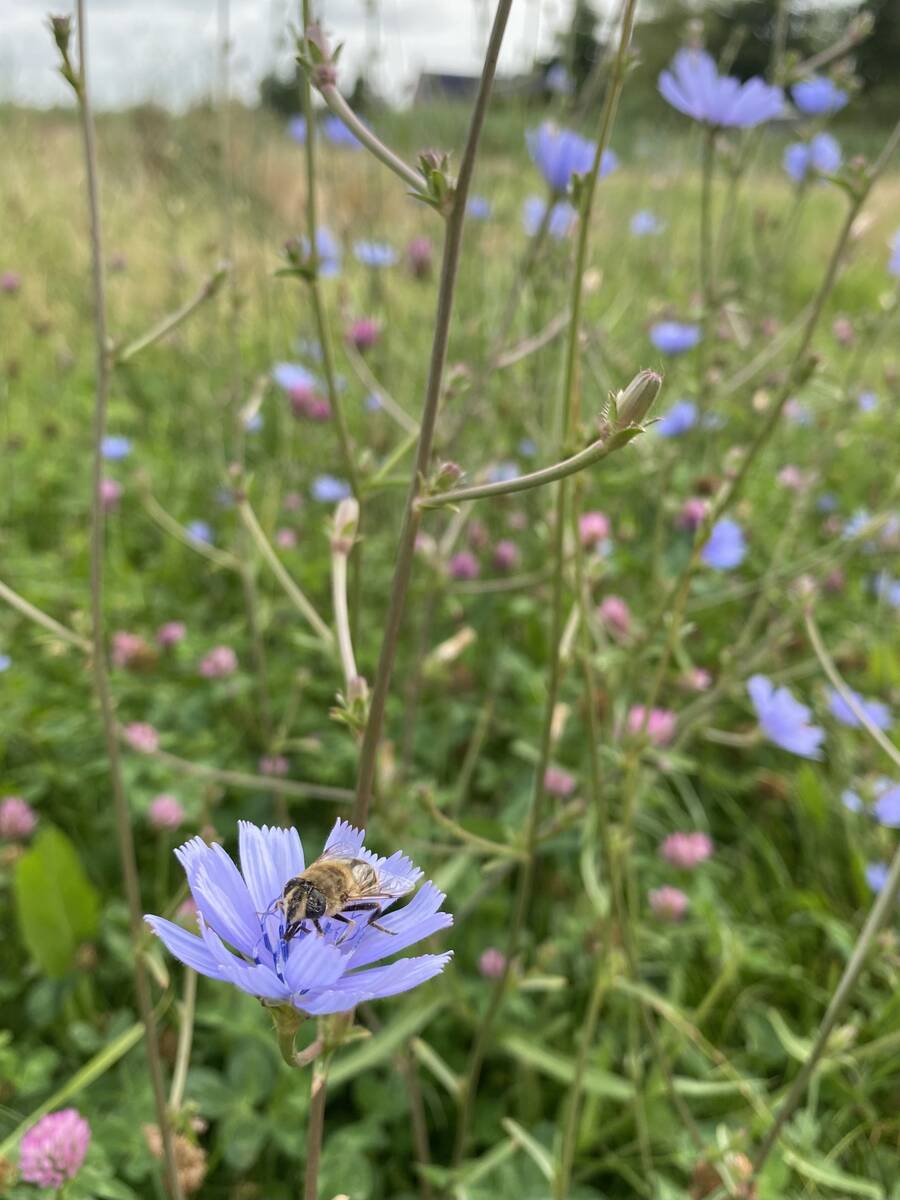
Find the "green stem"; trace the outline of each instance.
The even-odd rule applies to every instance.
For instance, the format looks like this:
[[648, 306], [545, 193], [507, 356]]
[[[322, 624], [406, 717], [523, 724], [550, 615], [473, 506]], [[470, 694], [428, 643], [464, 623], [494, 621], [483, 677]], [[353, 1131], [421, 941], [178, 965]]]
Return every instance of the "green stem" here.
[[[552, 747], [554, 713], [558, 697], [561, 674], [560, 645], [563, 629], [563, 561], [569, 484], [567, 474], [560, 475], [557, 486], [551, 550], [554, 572], [552, 581], [549, 641], [551, 657], [543, 715], [540, 746], [523, 842], [525, 858], [520, 867], [516, 897], [508, 938], [504, 969], [493, 990], [487, 1010], [477, 1032], [467, 1068], [458, 1118], [453, 1162], [458, 1166], [464, 1157], [481, 1071], [496, 1018], [503, 1004], [514, 959], [518, 953], [530, 900], [536, 865], [536, 847], [544, 790], [544, 779]], [[600, 130], [591, 171], [582, 184], [580, 220], [573, 281], [572, 316], [567, 333], [564, 380], [558, 425], [558, 441], [560, 448], [573, 437], [577, 424], [576, 367], [584, 273], [586, 267], [588, 236], [594, 194], [604, 151], [607, 147], [624, 79], [627, 53], [633, 25], [636, 0], [625, 0], [619, 44], [600, 124]]]
[[198, 977], [196, 971], [186, 967], [184, 979], [184, 997], [181, 1009], [179, 1031], [175, 1062], [169, 1100], [169, 1106], [173, 1113], [178, 1113], [182, 1107], [192, 1046], [195, 1014]]
[[517, 478], [458, 489], [432, 496], [424, 496], [417, 500], [417, 507], [421, 509], [431, 509], [473, 500], [517, 493], [560, 481], [603, 460], [611, 454], [627, 445], [636, 435], [643, 431], [638, 425], [610, 433], [607, 437], [600, 439], [573, 456], [551, 466]]
[[312, 1073], [310, 1093], [310, 1105], [308, 1115], [307, 1156], [304, 1189], [304, 1200], [318, 1200], [318, 1178], [323, 1140], [328, 1070], [331, 1054], [325, 1053], [315, 1061]]
[[91, 637], [93, 678], [99, 706], [108, 765], [120, 861], [128, 909], [133, 953], [132, 968], [136, 1000], [143, 1028], [153, 1099], [163, 1147], [166, 1177], [173, 1200], [181, 1200], [182, 1192], [175, 1159], [174, 1140], [166, 1104], [162, 1066], [149, 982], [138, 947], [143, 929], [142, 904], [131, 816], [121, 769], [114, 704], [106, 659], [104, 598], [105, 511], [100, 494], [104, 465], [102, 445], [106, 432], [112, 362], [109, 350], [99, 180], [94, 125], [87, 79], [86, 26], [86, 0], [77, 0], [77, 18], [79, 65], [75, 90], [81, 119], [87, 184], [96, 348], [95, 404], [94, 408], [90, 548]]
[[368, 818], [387, 699], [412, 570], [420, 513], [416, 504], [422, 482], [427, 475], [440, 403], [467, 202], [477, 152], [512, 0], [499, 0], [455, 190], [453, 206], [446, 222], [444, 247], [427, 387], [414, 465], [409, 485], [399, 540], [386, 622], [359, 762], [354, 820], [357, 825], [364, 827]]
[[[407, 184], [417, 196], [425, 192], [425, 182], [422, 176], [385, 145], [377, 137], [356, 115], [334, 85], [320, 88], [320, 93], [328, 107], [378, 160]], [[312, 140], [312, 127], [310, 123], [307, 144]], [[304, 9], [309, 1], [304, 0]]]
[[[337, 385], [331, 336], [316, 268], [312, 271], [308, 283], [322, 356], [322, 364], [330, 406], [334, 415], [344, 466], [354, 497], [360, 499], [360, 481], [340, 390]], [[314, 113], [312, 99], [312, 89], [308, 73], [304, 73], [303, 102], [308, 134], [305, 140], [307, 236], [309, 240], [310, 254], [315, 264], [317, 256], [316, 154], [317, 139], [314, 133]], [[302, 0], [303, 30], [307, 38], [311, 19], [311, 0]]]
[[114, 365], [123, 365], [139, 353], [163, 338], [179, 326], [199, 307], [219, 291], [230, 270], [230, 264], [221, 264], [204, 283], [196, 295], [179, 308], [163, 318], [147, 332], [114, 353]]
[[698, 404], [701, 410], [705, 409], [707, 398], [707, 372], [709, 345], [713, 329], [714, 280], [713, 276], [712, 188], [715, 158], [715, 148], [716, 130], [711, 126], [704, 133], [702, 165], [699, 250], [699, 268], [702, 305], [702, 334], [697, 354], [698, 386]]

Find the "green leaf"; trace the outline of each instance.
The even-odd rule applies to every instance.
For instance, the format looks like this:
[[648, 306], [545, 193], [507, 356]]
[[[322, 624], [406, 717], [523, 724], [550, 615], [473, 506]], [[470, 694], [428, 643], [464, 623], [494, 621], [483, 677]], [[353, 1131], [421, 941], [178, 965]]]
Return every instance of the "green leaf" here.
[[48, 825], [39, 833], [32, 847], [16, 863], [13, 885], [20, 931], [24, 943], [45, 974], [52, 978], [61, 978], [71, 969], [79, 946], [95, 937], [98, 929], [99, 895], [87, 876], [71, 841], [58, 829]]
[[[571, 1085], [575, 1076], [574, 1062], [556, 1051], [545, 1048], [532, 1039], [511, 1035], [501, 1039], [500, 1048], [514, 1058], [543, 1074], [563, 1084]], [[629, 1100], [633, 1094], [632, 1088], [626, 1080], [614, 1074], [595, 1067], [588, 1067], [585, 1073], [583, 1085], [586, 1093], [596, 1096], [621, 1100]]]
[[850, 1175], [823, 1159], [810, 1161], [789, 1148], [784, 1148], [782, 1156], [785, 1162], [795, 1171], [813, 1182], [840, 1192], [855, 1195], [870, 1197], [874, 1200], [884, 1200], [885, 1196], [884, 1190], [876, 1183]]
[[367, 1070], [385, 1060], [410, 1038], [430, 1023], [437, 1014], [446, 1004], [446, 1000], [437, 1000], [423, 1008], [415, 1008], [401, 1015], [377, 1034], [339, 1058], [329, 1072], [329, 1088], [333, 1089], [347, 1082], [362, 1071]]

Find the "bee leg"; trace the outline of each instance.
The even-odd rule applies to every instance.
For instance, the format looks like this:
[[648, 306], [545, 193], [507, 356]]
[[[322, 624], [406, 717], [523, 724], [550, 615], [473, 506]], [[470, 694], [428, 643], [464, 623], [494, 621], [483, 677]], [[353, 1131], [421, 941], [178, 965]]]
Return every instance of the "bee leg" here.
[[316, 931], [320, 936], [324, 936], [324, 931], [318, 919], [313, 918], [312, 923]]
[[349, 912], [362, 912], [367, 911], [372, 914], [367, 922], [367, 927], [375, 928], [391, 935], [395, 935], [396, 931], [387, 928], [377, 923], [377, 919], [381, 914], [381, 907], [377, 902], [371, 901], [364, 901], [347, 906], [344, 911]]
[[285, 928], [283, 939], [286, 942], [292, 939], [302, 928], [302, 921], [298, 921], [290, 924]]
[[331, 918], [348, 926], [348, 927], [335, 942], [336, 947], [340, 945], [352, 934], [356, 922], [338, 913]]

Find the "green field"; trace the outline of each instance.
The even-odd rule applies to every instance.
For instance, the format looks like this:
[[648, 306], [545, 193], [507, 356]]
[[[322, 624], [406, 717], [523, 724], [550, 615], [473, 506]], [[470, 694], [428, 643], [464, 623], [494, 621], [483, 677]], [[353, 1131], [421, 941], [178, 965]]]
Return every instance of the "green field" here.
[[[357, 1033], [332, 1057], [318, 1196], [370, 1200], [519, 1198], [900, 1197], [900, 947], [892, 908], [799, 1103], [754, 1185], [740, 1183], [812, 1045], [874, 900], [869, 867], [892, 861], [898, 824], [878, 811], [900, 760], [830, 705], [824, 656], [863, 698], [900, 708], [898, 477], [900, 342], [889, 242], [900, 224], [900, 157], [878, 181], [851, 230], [805, 354], [795, 357], [853, 197], [836, 182], [795, 189], [780, 166], [789, 128], [721, 134], [712, 193], [713, 277], [705, 312], [699, 266], [702, 132], [661, 102], [628, 108], [611, 139], [620, 165], [596, 186], [575, 355], [579, 418], [559, 441], [577, 233], [530, 248], [520, 218], [524, 198], [546, 193], [523, 136], [550, 112], [490, 112], [471, 191], [490, 200], [490, 218], [467, 221], [431, 466], [457, 464], [462, 486], [548, 467], [603, 436], [609, 398], [646, 367], [665, 376], [651, 419], [690, 399], [705, 417], [679, 437], [650, 426], [627, 447], [568, 479], [560, 555], [557, 483], [424, 513], [386, 713], [368, 843], [382, 855], [403, 849], [445, 893], [456, 923], [426, 945], [455, 957], [437, 981], [356, 1008]], [[273, 115], [236, 106], [173, 117], [152, 108], [98, 117], [98, 153], [112, 369], [107, 432], [130, 439], [131, 453], [102, 467], [122, 492], [105, 517], [105, 623], [117, 724], [150, 723], [159, 733], [151, 754], [121, 744], [123, 791], [134, 828], [143, 909], [172, 915], [188, 894], [172, 849], [197, 833], [235, 851], [237, 820], [296, 826], [311, 859], [337, 816], [350, 817], [366, 702], [350, 705], [337, 648], [305, 619], [296, 588], [333, 629], [332, 504], [315, 500], [315, 479], [348, 476], [337, 421], [298, 417], [272, 369], [288, 361], [323, 375], [310, 286], [285, 268], [284, 244], [307, 230], [305, 155]], [[96, 354], [84, 158], [76, 113], [3, 109], [0, 269], [21, 277], [0, 296], [0, 580], [12, 602], [0, 608], [0, 794], [24, 798], [38, 817], [34, 831], [0, 839], [0, 1181], [37, 1109], [76, 1107], [92, 1124], [85, 1168], [61, 1193], [10, 1180], [6, 1194], [123, 1199], [167, 1194], [144, 1128], [156, 1121], [137, 1013], [110, 772], [92, 674], [90, 553]], [[318, 139], [317, 215], [343, 246], [341, 274], [319, 280], [362, 513], [345, 592], [357, 669], [373, 688], [431, 354], [444, 222], [373, 158]], [[172, 1120], [203, 1197], [282, 1200], [302, 1194], [311, 1067], [288, 1069], [259, 1001], [218, 979], [196, 978], [151, 938], [143, 940], [167, 1089], [187, 1028], [194, 1037]], [[820, 758], [797, 757], [765, 736], [746, 686], [759, 673], [789, 687], [824, 733]], [[435, 144], [459, 167], [469, 110], [373, 114], [372, 127], [407, 160]], [[715, 503], [740, 478], [727, 510], [747, 548], [736, 566], [717, 569], [693, 557], [684, 501]], [[670, 318], [704, 326], [703, 348], [670, 357], [653, 346], [650, 327]], [[228, 276], [171, 332], [132, 354], [120, 352], [194, 297], [224, 261]], [[836, 127], [845, 160], [876, 157], [887, 136], [855, 116]], [[676, 832], [708, 834], [713, 854], [695, 869], [677, 868], [659, 849]], [[463, 1156], [452, 1166], [478, 1029], [487, 1029]], [[629, 712], [648, 702], [675, 715], [667, 737], [649, 741]], [[383, 271], [361, 265], [351, 249], [360, 238], [392, 245], [399, 261]], [[381, 336], [363, 356], [346, 351], [347, 329], [363, 316], [377, 320]], [[602, 545], [578, 546], [577, 514], [600, 511], [609, 519]], [[501, 992], [482, 956], [512, 938], [515, 960]], [[162, 792], [184, 809], [179, 831], [155, 828], [150, 805]], [[547, 726], [556, 595], [563, 628], [556, 707]], [[417, 278], [405, 251], [414, 237], [430, 239], [433, 266]], [[645, 238], [628, 232], [634, 212], [649, 209], [665, 228]], [[218, 676], [203, 660], [224, 645], [238, 662]], [[683, 915], [650, 896], [676, 886], [688, 902]], [[628, 629], [601, 614], [609, 596], [626, 602]], [[534, 790], [546, 760], [570, 779]], [[161, 649], [157, 630], [177, 620], [184, 640]], [[298, 1049], [317, 1036], [311, 1019], [298, 1031]], [[768, 440], [754, 441], [786, 399]]]

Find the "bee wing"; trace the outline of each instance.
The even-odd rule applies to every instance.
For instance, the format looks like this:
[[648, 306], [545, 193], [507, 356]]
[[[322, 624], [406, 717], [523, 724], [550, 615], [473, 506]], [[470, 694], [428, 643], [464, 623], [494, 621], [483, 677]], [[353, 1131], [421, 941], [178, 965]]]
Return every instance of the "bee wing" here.
[[414, 870], [401, 875], [390, 868], [395, 865], [402, 867], [411, 866], [408, 861], [396, 855], [389, 859], [380, 859], [369, 851], [358, 849], [354, 842], [337, 841], [326, 848], [316, 861], [329, 860], [342, 860], [348, 862], [360, 861], [369, 863], [378, 878], [366, 887], [359, 887], [359, 898], [394, 898], [405, 894], [413, 888], [421, 872]]

